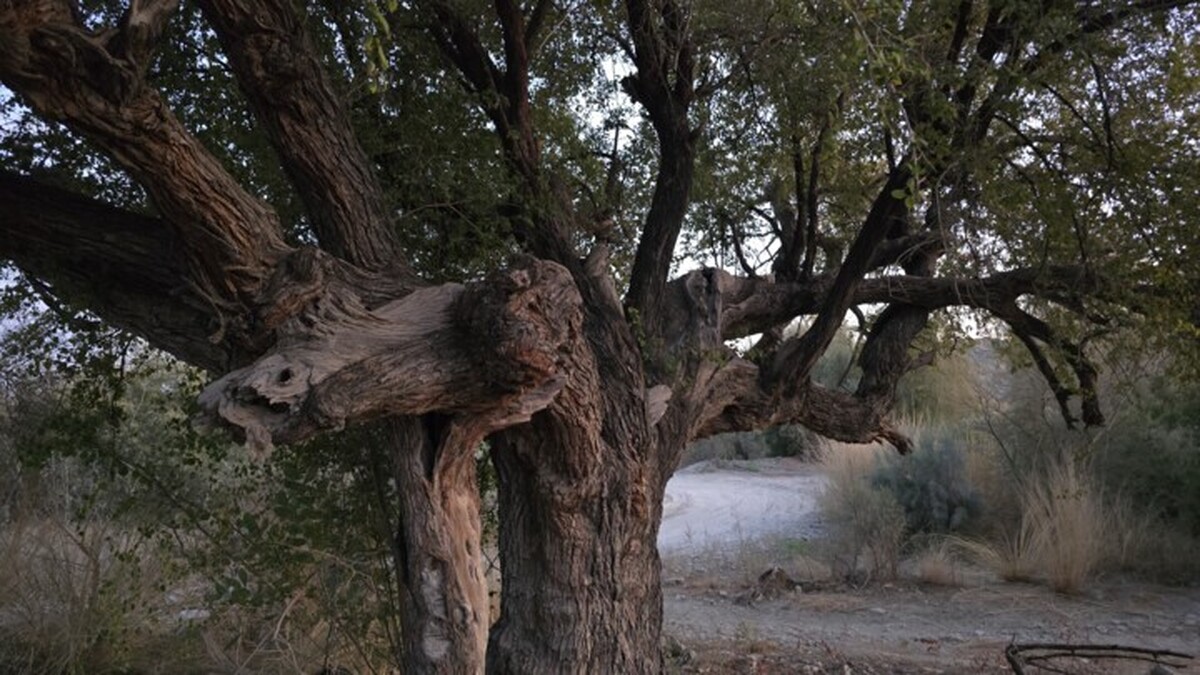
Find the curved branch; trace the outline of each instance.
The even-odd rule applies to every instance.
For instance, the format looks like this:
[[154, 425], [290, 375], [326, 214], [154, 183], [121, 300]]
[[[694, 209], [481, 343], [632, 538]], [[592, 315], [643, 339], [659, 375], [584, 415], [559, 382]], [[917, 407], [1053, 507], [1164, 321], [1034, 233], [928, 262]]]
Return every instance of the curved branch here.
[[[1102, 426], [1105, 421], [1099, 403], [1096, 379], [1098, 372], [1088, 359], [1081, 346], [1060, 337], [1049, 324], [1019, 308], [1015, 302], [1007, 302], [990, 310], [1008, 324], [1022, 342], [1030, 351], [1036, 363], [1058, 400], [1064, 420], [1069, 427], [1074, 428], [1076, 421], [1068, 406], [1068, 402], [1072, 392], [1081, 398], [1083, 422], [1088, 426]], [[1063, 386], [1049, 362], [1034, 341], [1035, 339], [1059, 351], [1074, 373], [1078, 387], [1074, 392]]]

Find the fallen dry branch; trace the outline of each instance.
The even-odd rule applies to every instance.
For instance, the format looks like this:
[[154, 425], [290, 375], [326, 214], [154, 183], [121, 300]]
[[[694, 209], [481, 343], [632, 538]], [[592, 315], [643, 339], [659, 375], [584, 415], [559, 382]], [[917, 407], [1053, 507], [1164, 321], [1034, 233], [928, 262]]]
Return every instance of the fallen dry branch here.
[[1065, 673], [1072, 672], [1062, 667], [1048, 663], [1065, 659], [1118, 660], [1142, 661], [1181, 670], [1196, 658], [1191, 655], [1167, 650], [1132, 647], [1119, 645], [1064, 644], [1058, 643], [1030, 643], [1026, 644], [1010, 643], [1005, 650], [1005, 656], [1014, 673], [1021, 675], [1032, 672], [1026, 668], [1035, 668], [1043, 671]]

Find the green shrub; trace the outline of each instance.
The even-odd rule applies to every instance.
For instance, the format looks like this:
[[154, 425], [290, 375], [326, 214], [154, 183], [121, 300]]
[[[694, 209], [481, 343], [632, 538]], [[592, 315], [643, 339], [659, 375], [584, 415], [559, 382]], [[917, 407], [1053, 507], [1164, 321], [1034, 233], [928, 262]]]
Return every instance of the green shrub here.
[[792, 457], [806, 461], [820, 461], [828, 447], [828, 441], [814, 432], [804, 427], [797, 425], [784, 425], [768, 429], [761, 434], [762, 440], [766, 445], [769, 456], [776, 457]]
[[946, 533], [960, 531], [981, 514], [982, 506], [978, 491], [969, 483], [963, 451], [950, 438], [935, 438], [931, 443], [921, 445], [913, 454], [906, 457], [891, 457], [882, 461], [873, 472], [870, 483], [876, 488], [888, 492], [903, 509], [906, 525], [911, 533]]
[[1110, 491], [1123, 495], [1144, 510], [1168, 524], [1194, 536], [1200, 536], [1200, 434], [1184, 427], [1166, 427], [1155, 424], [1126, 424], [1113, 430], [1112, 434], [1096, 447], [1094, 460], [1098, 476]]

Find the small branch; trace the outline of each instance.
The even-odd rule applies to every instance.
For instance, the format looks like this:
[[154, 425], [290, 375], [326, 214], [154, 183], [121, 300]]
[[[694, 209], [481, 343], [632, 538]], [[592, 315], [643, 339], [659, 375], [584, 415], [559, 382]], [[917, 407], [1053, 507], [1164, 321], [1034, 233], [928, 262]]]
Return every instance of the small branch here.
[[524, 40], [524, 47], [526, 52], [532, 52], [537, 50], [537, 41], [548, 17], [550, 13], [554, 8], [554, 4], [553, 0], [537, 0], [527, 22]]

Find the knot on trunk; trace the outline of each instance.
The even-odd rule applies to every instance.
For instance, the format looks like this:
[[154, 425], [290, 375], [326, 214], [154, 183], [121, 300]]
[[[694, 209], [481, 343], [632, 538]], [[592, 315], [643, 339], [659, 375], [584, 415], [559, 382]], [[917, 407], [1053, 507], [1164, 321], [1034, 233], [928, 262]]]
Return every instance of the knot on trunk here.
[[481, 284], [461, 296], [457, 314], [465, 329], [465, 349], [487, 367], [486, 376], [498, 384], [505, 384], [515, 390], [536, 386], [558, 371], [566, 353], [579, 336], [582, 323], [581, 299], [568, 271], [556, 263], [534, 260], [513, 269], [492, 274]]

